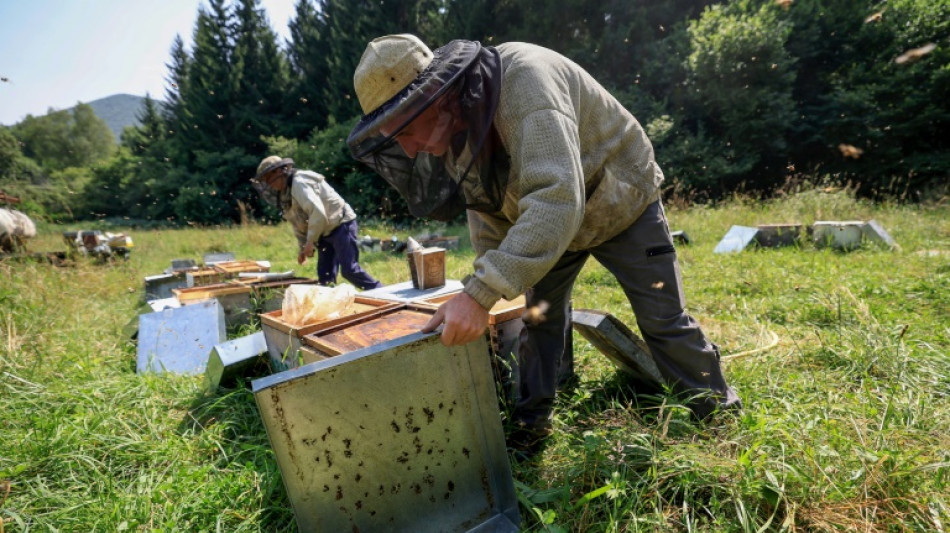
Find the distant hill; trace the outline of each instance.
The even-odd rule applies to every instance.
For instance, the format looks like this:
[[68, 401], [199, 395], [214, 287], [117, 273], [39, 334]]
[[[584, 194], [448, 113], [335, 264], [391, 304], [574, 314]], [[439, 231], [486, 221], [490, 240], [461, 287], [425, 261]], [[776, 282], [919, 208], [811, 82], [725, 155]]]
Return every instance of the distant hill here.
[[128, 126], [139, 126], [138, 116], [144, 108], [145, 97], [126, 94], [117, 94], [92, 101], [87, 103], [93, 110], [97, 116], [107, 124], [114, 134], [118, 142], [123, 129]]

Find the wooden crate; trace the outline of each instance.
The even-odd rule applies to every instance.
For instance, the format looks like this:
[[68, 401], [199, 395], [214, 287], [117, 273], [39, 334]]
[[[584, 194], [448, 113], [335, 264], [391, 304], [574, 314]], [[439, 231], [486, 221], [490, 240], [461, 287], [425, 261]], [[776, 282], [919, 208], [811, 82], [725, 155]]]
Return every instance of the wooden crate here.
[[212, 268], [221, 272], [234, 275], [244, 272], [269, 272], [269, 266], [264, 266], [256, 261], [248, 260], [243, 260], [241, 261], [227, 261], [214, 263]]
[[304, 344], [312, 348], [318, 354], [330, 357], [381, 344], [385, 342], [419, 332], [436, 311], [430, 306], [423, 306], [411, 304], [403, 304], [394, 308], [386, 309], [378, 313], [358, 317], [305, 334], [302, 338]]
[[208, 285], [186, 288], [173, 289], [172, 292], [181, 304], [188, 305], [210, 299], [216, 299], [224, 311], [226, 326], [232, 329], [249, 323], [253, 311], [250, 299], [251, 288], [242, 285], [233, 283], [218, 283]]
[[226, 283], [220, 283], [188, 288], [178, 288], [172, 289], [172, 292], [179, 301], [184, 304], [200, 300], [208, 299], [231, 294], [248, 294], [252, 291], [250, 287], [238, 284]]
[[192, 271], [186, 272], [187, 287], [196, 287], [220, 283], [234, 276], [226, 272], [220, 271], [209, 267], [205, 267]]
[[349, 321], [356, 317], [367, 316], [400, 306], [400, 304], [390, 301], [356, 296], [348, 314], [335, 318], [300, 326], [291, 324], [283, 320], [281, 309], [260, 314], [261, 327], [264, 334], [268, 352], [275, 371], [283, 370], [300, 366], [298, 352], [302, 345], [301, 337], [316, 330]]

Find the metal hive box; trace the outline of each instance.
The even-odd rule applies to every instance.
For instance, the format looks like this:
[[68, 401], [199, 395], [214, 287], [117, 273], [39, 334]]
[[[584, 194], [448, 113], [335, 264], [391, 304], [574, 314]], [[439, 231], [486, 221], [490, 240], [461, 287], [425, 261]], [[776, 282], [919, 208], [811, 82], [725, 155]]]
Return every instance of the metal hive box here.
[[725, 253], [740, 252], [753, 242], [759, 230], [756, 228], [734, 225], [733, 224], [719, 243], [714, 248], [713, 253]]
[[172, 290], [187, 286], [187, 280], [184, 272], [171, 273], [148, 276], [144, 277], [144, 283], [145, 299], [150, 300], [168, 298], [173, 296]]
[[399, 531], [426, 532], [480, 531], [515, 532], [520, 520], [484, 338], [464, 346], [444, 347], [437, 334], [415, 334], [252, 381], [252, 388], [301, 532]]
[[159, 373], [166, 372], [190, 374], [196, 374], [205, 372], [210, 350], [226, 338], [224, 312], [217, 300], [205, 300], [192, 305], [144, 314], [139, 316], [139, 326], [137, 360], [137, 373], [154, 372]]
[[231, 340], [215, 345], [211, 351], [205, 372], [206, 388], [212, 392], [217, 391], [219, 387], [236, 385], [245, 376], [255, 374], [259, 376], [262, 375], [267, 365], [263, 356], [267, 350], [265, 340], [262, 332], [259, 331], [251, 335]]

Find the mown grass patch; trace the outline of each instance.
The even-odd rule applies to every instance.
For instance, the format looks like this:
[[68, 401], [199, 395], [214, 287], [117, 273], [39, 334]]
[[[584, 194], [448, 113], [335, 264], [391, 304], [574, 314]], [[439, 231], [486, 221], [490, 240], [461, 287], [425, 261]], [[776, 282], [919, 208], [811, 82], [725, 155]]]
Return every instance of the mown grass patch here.
[[[911, 206], [861, 203], [845, 192], [811, 190], [773, 202], [735, 201], [724, 206], [669, 210], [670, 228], [686, 230], [692, 242], [678, 248], [690, 311], [722, 350], [725, 373], [744, 401], [744, 410], [698, 424], [675, 396], [637, 397], [610, 363], [578, 334], [573, 341], [580, 385], [558, 399], [555, 423], [558, 430], [538, 460], [512, 463], [525, 531], [943, 531], [950, 520], [950, 458], [950, 206]], [[273, 269], [313, 277], [313, 261], [298, 267], [290, 228], [252, 225], [245, 227], [132, 231], [136, 246], [129, 260], [103, 264], [81, 258], [65, 268], [29, 261], [0, 261], [0, 517], [5, 531], [295, 531], [293, 515], [251, 393], [243, 387], [213, 395], [203, 392], [202, 377], [135, 375], [135, 348], [123, 335], [123, 326], [139, 312], [144, 276], [161, 272], [172, 259], [232, 250], [239, 258], [271, 260]], [[711, 252], [730, 225], [868, 219], [878, 220], [902, 246], [898, 251], [868, 246], [849, 253], [815, 249], [813, 245], [718, 255]], [[604, 269], [591, 260], [578, 279], [573, 306], [606, 310], [633, 327], [636, 323], [620, 289]], [[362, 265], [386, 284], [407, 280], [405, 257], [371, 251], [362, 255]], [[460, 280], [475, 255], [466, 244], [448, 255], [447, 275]], [[33, 250], [62, 250], [61, 227], [51, 226], [30, 244]], [[383, 226], [366, 226], [360, 231], [381, 238], [408, 233]], [[438, 228], [464, 237], [464, 228]]]

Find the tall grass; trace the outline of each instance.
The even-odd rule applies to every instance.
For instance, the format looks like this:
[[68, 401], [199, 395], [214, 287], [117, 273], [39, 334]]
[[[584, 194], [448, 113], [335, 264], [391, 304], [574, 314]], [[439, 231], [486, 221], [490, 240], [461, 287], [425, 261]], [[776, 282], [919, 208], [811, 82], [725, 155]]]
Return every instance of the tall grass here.
[[[512, 461], [525, 531], [944, 531], [950, 519], [950, 207], [939, 204], [908, 206], [859, 202], [846, 191], [826, 192], [815, 188], [767, 203], [738, 198], [724, 206], [669, 210], [670, 228], [686, 230], [692, 244], [678, 247], [689, 309], [723, 351], [725, 373], [744, 401], [744, 410], [698, 424], [675, 396], [637, 397], [610, 363], [577, 334], [574, 343], [581, 385], [558, 399], [555, 422], [558, 430], [541, 456], [530, 462]], [[163, 271], [171, 259], [231, 250], [241, 259], [270, 259], [273, 269], [313, 277], [313, 262], [298, 267], [290, 228], [252, 225], [246, 227], [131, 232], [136, 246], [129, 260], [103, 264], [81, 258], [66, 266], [7, 259], [0, 268], [0, 531], [295, 531], [293, 515], [253, 399], [246, 387], [211, 395], [203, 391], [201, 376], [135, 375], [135, 349], [122, 330], [140, 311], [143, 277]], [[877, 219], [902, 246], [898, 251], [867, 246], [848, 254], [815, 248], [811, 245], [719, 255], [711, 251], [730, 225], [862, 219]], [[613, 278], [592, 260], [578, 279], [573, 306], [606, 310], [634, 327], [634, 318]], [[373, 251], [362, 255], [362, 265], [388, 285], [408, 279], [404, 257]], [[466, 274], [474, 253], [465, 245], [448, 256], [448, 276], [458, 279]], [[35, 250], [62, 250], [61, 227], [49, 226], [30, 246]], [[384, 238], [394, 233], [393, 227], [363, 227], [364, 232]], [[438, 228], [463, 236], [464, 228]]]

